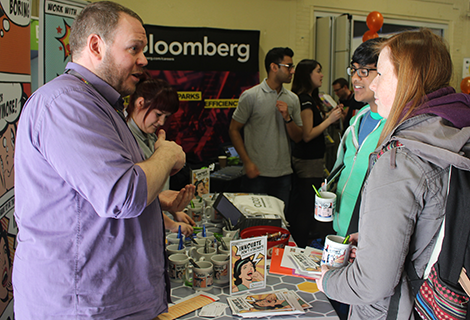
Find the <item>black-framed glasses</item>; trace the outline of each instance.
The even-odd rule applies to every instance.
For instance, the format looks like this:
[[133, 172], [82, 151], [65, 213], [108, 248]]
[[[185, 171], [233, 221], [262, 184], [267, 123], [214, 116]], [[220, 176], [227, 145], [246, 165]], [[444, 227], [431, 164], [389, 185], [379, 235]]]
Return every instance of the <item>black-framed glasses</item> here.
[[348, 67], [347, 69], [347, 73], [349, 76], [353, 76], [357, 71], [357, 75], [361, 78], [370, 76], [369, 75], [370, 71], [377, 71], [377, 69], [375, 68], [362, 68]]
[[286, 64], [278, 63], [277, 62], [278, 66], [283, 66], [287, 68], [288, 68], [289, 71], [295, 68], [295, 64]]

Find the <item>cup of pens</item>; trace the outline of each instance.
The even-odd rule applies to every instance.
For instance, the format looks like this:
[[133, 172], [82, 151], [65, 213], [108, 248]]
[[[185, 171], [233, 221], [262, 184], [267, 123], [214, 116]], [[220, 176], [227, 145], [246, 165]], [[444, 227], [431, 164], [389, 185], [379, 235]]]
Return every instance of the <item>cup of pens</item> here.
[[180, 253], [176, 253], [169, 256], [168, 271], [170, 281], [177, 282], [183, 282], [186, 277], [187, 277], [188, 269], [189, 257], [185, 254]]
[[217, 254], [211, 257], [211, 262], [213, 265], [214, 277], [213, 281], [217, 284], [225, 284], [229, 282], [228, 274], [229, 272], [229, 260], [230, 256], [227, 254]]
[[334, 217], [334, 213], [336, 205], [336, 194], [326, 191], [319, 191], [312, 185], [315, 191], [315, 199], [314, 214], [314, 218], [319, 221], [326, 222], [333, 221]]
[[347, 265], [349, 260], [349, 254], [351, 249], [351, 245], [349, 242], [349, 235], [345, 238], [340, 236], [334, 235], [328, 235], [325, 239], [325, 243], [322, 255], [322, 259], [321, 263], [335, 268], [341, 267]]
[[189, 210], [190, 215], [195, 222], [199, 222], [203, 220], [204, 208], [204, 204], [201, 198], [201, 201], [197, 200], [191, 200], [191, 202], [188, 206], [188, 212]]

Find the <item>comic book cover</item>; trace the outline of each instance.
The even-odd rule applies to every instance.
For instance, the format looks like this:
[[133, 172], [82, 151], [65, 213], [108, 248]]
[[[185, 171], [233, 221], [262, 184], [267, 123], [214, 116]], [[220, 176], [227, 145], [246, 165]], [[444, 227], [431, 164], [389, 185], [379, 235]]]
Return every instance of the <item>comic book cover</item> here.
[[210, 189], [210, 169], [208, 168], [202, 168], [200, 169], [192, 169], [190, 175], [191, 173], [191, 182], [196, 188], [196, 196], [200, 197], [204, 194], [208, 194]]
[[266, 269], [267, 247], [267, 236], [261, 236], [245, 239], [231, 241], [230, 246], [230, 294], [246, 291], [252, 289], [266, 288], [266, 278], [267, 274]]
[[250, 294], [246, 294], [235, 297], [228, 297], [227, 301], [232, 310], [232, 314], [244, 317], [263, 317], [277, 315], [288, 315], [304, 313], [303, 307], [299, 301], [307, 307], [311, 306], [297, 296], [299, 295], [294, 294], [289, 291], [271, 291], [269, 292]]

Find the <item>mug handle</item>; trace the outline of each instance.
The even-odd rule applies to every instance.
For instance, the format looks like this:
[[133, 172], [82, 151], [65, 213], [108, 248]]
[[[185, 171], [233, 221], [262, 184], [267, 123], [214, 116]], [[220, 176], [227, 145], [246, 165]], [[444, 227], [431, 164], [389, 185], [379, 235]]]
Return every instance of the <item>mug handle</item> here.
[[194, 254], [193, 253], [196, 249], [197, 251], [197, 247], [191, 247], [188, 253], [191, 258], [195, 258]]
[[[188, 265], [188, 267], [185, 273], [184, 278], [184, 285], [189, 287], [193, 287], [193, 280], [191, 276], [190, 278], [190, 273], [193, 273], [192, 272], [192, 266], [190, 265]], [[190, 271], [191, 268], [191, 272]]]

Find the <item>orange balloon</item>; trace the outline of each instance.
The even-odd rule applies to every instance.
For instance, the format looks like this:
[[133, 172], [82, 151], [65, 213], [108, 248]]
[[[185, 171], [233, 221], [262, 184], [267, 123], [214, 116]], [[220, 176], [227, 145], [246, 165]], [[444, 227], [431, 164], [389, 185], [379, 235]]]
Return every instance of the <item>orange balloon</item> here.
[[369, 30], [365, 32], [362, 38], [363, 43], [364, 42], [370, 39], [376, 38], [380, 37], [379, 36], [375, 31]]
[[470, 77], [465, 77], [467, 78], [462, 79], [460, 86], [462, 94], [463, 93], [470, 94]]
[[376, 11], [371, 11], [367, 17], [366, 22], [366, 23], [369, 29], [370, 30], [376, 32], [380, 30], [380, 29], [383, 25], [383, 17], [381, 13]]

